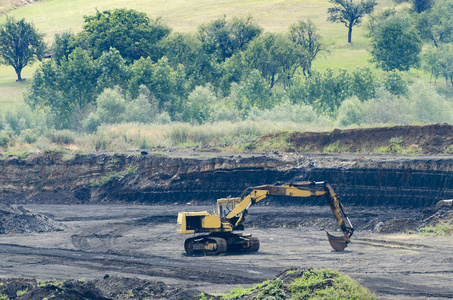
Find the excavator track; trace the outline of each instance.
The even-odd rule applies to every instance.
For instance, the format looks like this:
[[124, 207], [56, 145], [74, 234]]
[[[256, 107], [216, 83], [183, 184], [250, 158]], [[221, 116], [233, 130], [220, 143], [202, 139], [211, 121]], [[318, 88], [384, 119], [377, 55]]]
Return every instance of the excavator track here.
[[260, 244], [259, 239], [248, 235], [236, 234], [229, 233], [222, 235], [207, 235], [189, 238], [186, 240], [184, 245], [186, 253], [191, 254], [216, 255], [221, 254], [227, 252], [255, 252], [259, 250]]
[[227, 244], [225, 240], [221, 238], [217, 237], [203, 236], [198, 236], [200, 237], [187, 238], [184, 244], [185, 250], [188, 254], [197, 254], [212, 255], [216, 255], [224, 253], [227, 251]]
[[258, 238], [254, 237], [249, 237], [250, 247], [248, 251], [252, 252], [257, 251], [258, 251], [260, 247], [260, 243]]

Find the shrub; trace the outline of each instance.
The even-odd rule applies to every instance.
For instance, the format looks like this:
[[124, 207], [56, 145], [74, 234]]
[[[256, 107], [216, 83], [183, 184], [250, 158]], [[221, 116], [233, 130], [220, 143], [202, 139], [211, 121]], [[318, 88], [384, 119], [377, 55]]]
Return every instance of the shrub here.
[[117, 87], [113, 89], [108, 88], [103, 91], [98, 97], [96, 101], [97, 105], [97, 113], [102, 123], [109, 123], [107, 124], [116, 123], [120, 123], [124, 118], [124, 114], [126, 110], [126, 102], [124, 97], [122, 96], [120, 88]]
[[125, 121], [130, 122], [136, 122], [145, 124], [153, 121], [158, 113], [158, 108], [159, 104], [155, 96], [151, 94], [149, 90], [144, 84], [139, 87], [139, 94], [137, 98], [127, 103], [125, 114]]
[[364, 106], [357, 96], [353, 96], [353, 97], [346, 99], [341, 105], [339, 109], [337, 121], [340, 126], [348, 126], [354, 124], [359, 124], [363, 123], [365, 117]]
[[240, 120], [243, 114], [239, 110], [235, 102], [237, 97], [237, 90], [235, 90], [227, 97], [220, 100], [213, 104], [211, 114], [211, 121], [232, 121], [232, 122]]
[[383, 84], [384, 88], [391, 93], [391, 94], [396, 95], [406, 96], [408, 93], [408, 86], [407, 81], [403, 78], [401, 73], [396, 71], [391, 71], [386, 73]]
[[370, 124], [385, 123], [407, 124], [411, 122], [411, 106], [409, 102], [406, 98], [399, 96], [394, 95], [387, 91], [381, 88], [376, 91], [376, 98], [364, 103], [364, 123]]
[[26, 143], [31, 144], [36, 142], [38, 138], [38, 132], [37, 134], [36, 130], [30, 129], [26, 129], [22, 131], [20, 137], [21, 140]]
[[39, 121], [40, 116], [37, 114], [33, 114], [29, 107], [21, 103], [22, 104], [17, 104], [5, 110], [4, 115], [4, 128], [13, 131], [17, 136], [22, 132], [20, 131], [30, 128], [34, 128], [39, 127], [40, 119]]
[[134, 122], [146, 124], [151, 122], [157, 113], [157, 109], [153, 107], [153, 106], [145, 96], [139, 94], [139, 97], [129, 102], [126, 107], [124, 120], [128, 122]]
[[351, 84], [352, 94], [358, 97], [361, 101], [365, 101], [374, 98], [376, 90], [379, 87], [380, 83], [379, 79], [368, 67], [360, 68], [357, 67], [352, 73]]
[[422, 228], [420, 228], [420, 232], [427, 234], [430, 233], [438, 235], [445, 235], [453, 233], [453, 225], [447, 224], [448, 223], [443, 223], [435, 226], [426, 226]]
[[102, 124], [101, 120], [99, 116], [96, 112], [93, 112], [88, 115], [88, 117], [84, 120], [83, 125], [84, 131], [90, 133], [94, 133], [97, 131], [98, 127]]
[[77, 135], [76, 133], [67, 129], [63, 129], [65, 130], [52, 130], [46, 133], [46, 136], [51, 142], [59, 144], [69, 144], [73, 143], [76, 139]]
[[4, 131], [0, 131], [0, 147], [2, 147], [6, 148], [8, 146], [12, 139], [11, 140], [11, 135]]
[[410, 87], [409, 92], [409, 100], [412, 105], [413, 113], [412, 120], [424, 123], [435, 123], [446, 122], [451, 124], [453, 121], [453, 106], [452, 102], [437, 94], [434, 89], [422, 83], [418, 83]]
[[260, 110], [257, 108], [252, 108], [249, 114], [247, 119], [259, 121], [260, 120], [285, 121], [299, 123], [308, 123], [313, 122], [317, 120], [317, 116], [312, 107], [307, 105], [301, 104], [292, 104], [287, 100], [272, 108], [268, 110]]
[[210, 85], [206, 86], [198, 86], [189, 94], [186, 107], [183, 113], [183, 119], [188, 122], [201, 124], [209, 119], [212, 111], [213, 104], [217, 102], [217, 98]]
[[172, 121], [170, 116], [168, 112], [162, 112], [155, 117], [154, 122], [158, 124], [170, 124]]

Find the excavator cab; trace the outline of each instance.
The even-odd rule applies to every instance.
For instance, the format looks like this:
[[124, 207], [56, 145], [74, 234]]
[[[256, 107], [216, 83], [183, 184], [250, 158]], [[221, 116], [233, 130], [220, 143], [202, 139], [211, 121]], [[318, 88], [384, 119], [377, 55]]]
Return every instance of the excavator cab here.
[[241, 198], [222, 198], [217, 200], [217, 204], [216, 215], [220, 217], [220, 218], [224, 218], [241, 202]]

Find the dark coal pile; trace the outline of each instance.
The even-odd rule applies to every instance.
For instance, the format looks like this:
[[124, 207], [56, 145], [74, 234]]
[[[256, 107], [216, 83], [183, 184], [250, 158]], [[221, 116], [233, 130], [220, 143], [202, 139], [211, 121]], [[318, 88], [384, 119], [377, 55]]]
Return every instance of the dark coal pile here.
[[61, 300], [65, 299], [90, 300], [155, 299], [195, 299], [201, 292], [195, 289], [187, 288], [179, 288], [171, 287], [159, 281], [146, 280], [137, 278], [128, 278], [120, 276], [113, 276], [105, 275], [102, 279], [86, 281], [84, 280], [76, 280], [39, 282], [33, 279], [22, 279], [18, 278], [4, 279], [0, 279], [0, 295], [6, 296], [6, 299], [21, 299], [25, 300], [42, 299], [50, 299]]
[[57, 222], [44, 215], [28, 211], [21, 206], [14, 207], [9, 205], [0, 205], [0, 234], [30, 233], [37, 233], [57, 231], [61, 231], [67, 228], [63, 223]]
[[398, 218], [390, 220], [384, 222], [380, 222], [375, 226], [374, 231], [381, 233], [401, 233], [414, 231], [418, 231], [424, 228], [429, 227], [433, 227], [443, 225], [453, 226], [453, 209], [450, 207], [445, 207], [438, 209], [427, 209], [422, 212], [419, 216], [412, 218]]

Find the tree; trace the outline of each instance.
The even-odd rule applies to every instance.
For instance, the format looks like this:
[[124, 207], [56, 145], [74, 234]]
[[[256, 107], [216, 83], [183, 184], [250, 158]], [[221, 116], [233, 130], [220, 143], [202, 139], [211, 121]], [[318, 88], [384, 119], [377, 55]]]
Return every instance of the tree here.
[[235, 17], [231, 20], [227, 20], [225, 16], [208, 23], [203, 24], [198, 28], [197, 37], [200, 47], [197, 54], [194, 56], [196, 65], [194, 69], [197, 70], [198, 76], [195, 81], [199, 85], [211, 84], [214, 88], [218, 88], [220, 84], [219, 80], [222, 75], [222, 65], [227, 59], [240, 52], [245, 50], [253, 40], [261, 34], [262, 28], [253, 22], [252, 17]]
[[41, 60], [43, 57], [45, 49], [45, 45], [43, 41], [43, 34], [39, 33], [37, 29], [32, 24], [25, 22], [24, 19], [17, 21], [13, 18], [7, 18], [5, 23], [0, 28], [0, 64], [10, 65], [14, 68], [17, 75], [17, 81], [22, 81], [21, 73], [23, 68], [28, 65], [31, 64], [37, 60]]
[[63, 60], [60, 66], [52, 61], [47, 61], [42, 64], [34, 74], [32, 85], [25, 95], [24, 99], [27, 104], [33, 108], [48, 107], [56, 119], [56, 128], [72, 128], [77, 129], [79, 125], [77, 120], [74, 119], [75, 112], [83, 112], [87, 107], [87, 105], [94, 103], [97, 96], [96, 92], [98, 73], [95, 63], [85, 50], [77, 48], [69, 55], [68, 60]]
[[451, 34], [453, 31], [453, 18], [451, 17], [453, 13], [453, 0], [438, 1], [429, 11], [426, 11], [418, 15], [416, 19], [417, 23], [417, 28], [420, 32], [423, 39], [430, 41], [435, 45], [433, 46], [439, 47], [443, 43], [449, 43], [453, 42], [453, 35]]
[[359, 25], [365, 15], [373, 12], [375, 7], [378, 3], [374, 0], [362, 0], [358, 3], [353, 2], [353, 0], [328, 0], [336, 6], [328, 8], [328, 12], [329, 16], [327, 20], [334, 23], [343, 23], [348, 29], [348, 43], [352, 43], [352, 31], [353, 27]]
[[299, 65], [301, 57], [295, 46], [286, 35], [273, 33], [267, 33], [252, 41], [246, 51], [244, 51], [242, 59], [247, 66], [246, 73], [247, 78], [251, 70], [258, 70], [261, 75], [266, 81], [268, 84], [269, 89], [272, 89], [277, 82], [288, 80], [294, 75], [296, 69]]
[[55, 34], [55, 38], [50, 50], [51, 50], [52, 56], [52, 61], [53, 59], [56, 63], [56, 64], [60, 65], [63, 60], [68, 60], [69, 55], [74, 51], [75, 43], [74, 44], [75, 36], [75, 35], [70, 32], [65, 32], [61, 34]]
[[104, 51], [109, 51], [110, 47], [118, 50], [123, 58], [130, 63], [143, 57], [149, 57], [155, 62], [163, 56], [161, 41], [170, 34], [171, 30], [169, 27], [161, 23], [160, 19], [150, 20], [145, 13], [130, 9], [116, 9], [102, 12], [97, 11], [95, 15], [85, 17], [85, 21], [84, 29], [77, 37], [79, 46], [87, 50], [90, 50], [92, 55], [95, 59], [101, 56]]
[[182, 100], [187, 98], [187, 92], [185, 75], [180, 68], [173, 69], [170, 65], [166, 56], [154, 63], [150, 58], [142, 58], [136, 61], [131, 67], [132, 76], [129, 84], [128, 91], [133, 98], [137, 98], [142, 85], [146, 86], [152, 95], [157, 99], [160, 112], [167, 111], [173, 119], [178, 119], [183, 105]]
[[371, 46], [372, 61], [377, 63], [377, 66], [386, 71], [392, 71], [396, 69], [403, 71], [407, 71], [412, 67], [419, 67], [420, 58], [419, 55], [422, 49], [423, 43], [409, 16], [400, 16], [396, 15], [388, 18], [375, 27], [372, 33], [370, 33], [371, 39]]
[[434, 4], [435, 1], [433, 0], [412, 0], [408, 1], [411, 2], [412, 6], [412, 10], [418, 14], [428, 10], [432, 8]]
[[312, 63], [318, 55], [318, 54], [327, 53], [330, 51], [328, 49], [329, 45], [323, 41], [322, 37], [319, 34], [315, 24], [309, 20], [307, 22], [301, 21], [297, 23], [290, 26], [289, 33], [290, 40], [294, 43], [296, 47], [299, 51], [302, 57], [300, 59], [300, 66], [302, 67], [304, 75], [308, 76], [310, 75]]
[[263, 30], [261, 27], [253, 22], [252, 17], [234, 17], [231, 21], [227, 21], [225, 15], [224, 17], [202, 25], [198, 29], [198, 36], [200, 41], [202, 42], [204, 51], [210, 55], [214, 54], [219, 62], [223, 62], [225, 59], [230, 57], [237, 52], [245, 50], [247, 46], [254, 38], [259, 36]]

